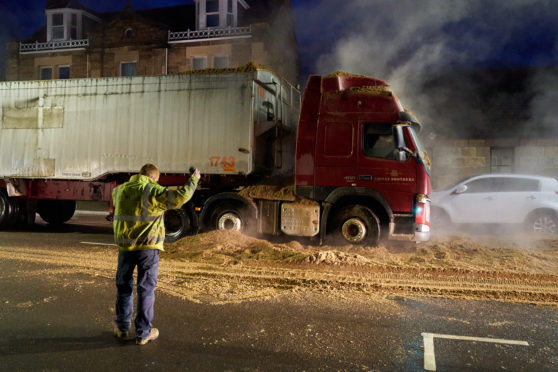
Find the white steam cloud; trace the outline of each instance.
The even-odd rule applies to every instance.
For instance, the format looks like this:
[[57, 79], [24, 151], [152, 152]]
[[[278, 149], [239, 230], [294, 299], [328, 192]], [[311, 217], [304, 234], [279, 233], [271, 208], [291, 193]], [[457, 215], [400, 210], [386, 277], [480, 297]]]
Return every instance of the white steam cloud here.
[[[544, 56], [527, 55], [530, 51], [512, 49], [519, 36], [523, 41], [523, 47], [530, 44], [523, 39], [530, 37], [523, 32], [540, 26], [538, 18], [544, 18], [544, 27], [552, 27], [547, 32], [556, 34], [558, 23], [558, 3], [548, 0], [508, 0], [504, 1], [468, 0], [348, 0], [341, 2], [337, 0], [322, 0], [317, 4], [296, 6], [295, 12], [302, 36], [298, 36], [303, 59], [315, 59], [315, 65], [307, 72], [323, 74], [338, 70], [374, 76], [388, 81], [405, 105], [415, 112], [426, 125], [442, 121], [446, 126], [457, 120], [456, 116], [467, 115], [469, 121], [482, 122], [486, 113], [478, 105], [478, 90], [470, 76], [460, 79], [459, 74], [451, 75], [458, 80], [452, 83], [447, 82], [437, 89], [435, 98], [430, 93], [425, 93], [424, 87], [430, 78], [437, 75], [462, 70], [484, 69], [495, 66], [502, 57], [512, 61], [512, 67], [519, 67], [523, 62], [530, 65], [548, 63]], [[550, 103], [558, 101], [555, 89], [558, 78], [551, 70], [541, 71], [532, 79], [535, 85], [526, 90], [541, 98], [533, 106], [532, 120], [552, 121], [558, 118], [556, 105]], [[306, 32], [319, 32], [322, 36], [321, 49], [317, 47], [305, 48]], [[506, 101], [515, 102], [519, 98], [504, 96], [489, 98], [489, 104], [500, 105]], [[540, 33], [533, 36], [535, 40]]]

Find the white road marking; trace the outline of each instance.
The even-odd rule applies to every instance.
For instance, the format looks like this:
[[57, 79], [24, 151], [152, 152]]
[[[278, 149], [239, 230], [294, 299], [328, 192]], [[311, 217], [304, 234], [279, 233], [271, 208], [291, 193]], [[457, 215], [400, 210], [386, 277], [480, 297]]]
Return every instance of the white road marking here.
[[459, 340], [505, 344], [525, 346], [529, 346], [528, 342], [524, 341], [477, 337], [464, 336], [452, 335], [440, 334], [426, 333], [422, 333], [424, 341], [424, 369], [430, 371], [436, 371], [436, 367], [434, 347], [434, 338], [438, 338]]
[[116, 244], [108, 243], [91, 242], [80, 242], [80, 244], [96, 245], [113, 246], [117, 246]]
[[436, 366], [434, 348], [434, 342], [433, 335], [428, 333], [422, 333], [424, 341], [424, 369], [431, 371], [436, 371]]

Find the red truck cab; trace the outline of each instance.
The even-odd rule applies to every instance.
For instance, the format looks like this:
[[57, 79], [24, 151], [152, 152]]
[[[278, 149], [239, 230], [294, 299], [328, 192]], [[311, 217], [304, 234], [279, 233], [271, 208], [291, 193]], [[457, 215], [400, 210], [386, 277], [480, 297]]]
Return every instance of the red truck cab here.
[[369, 77], [339, 72], [324, 77], [315, 75], [310, 77], [304, 93], [299, 122], [296, 153], [295, 188], [297, 196], [314, 200], [322, 204], [320, 231], [323, 238], [327, 234], [338, 235], [350, 243], [375, 245], [384, 239], [412, 238], [417, 241], [428, 241], [430, 232], [430, 204], [428, 196], [430, 192], [429, 159], [420, 144], [417, 132], [421, 126], [410, 112], [406, 111], [384, 81]]

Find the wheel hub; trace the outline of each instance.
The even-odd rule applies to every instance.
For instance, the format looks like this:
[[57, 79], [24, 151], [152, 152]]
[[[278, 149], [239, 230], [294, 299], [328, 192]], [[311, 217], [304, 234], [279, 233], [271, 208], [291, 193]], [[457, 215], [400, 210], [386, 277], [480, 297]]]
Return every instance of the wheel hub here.
[[344, 239], [354, 244], [360, 243], [365, 239], [367, 231], [366, 225], [360, 219], [356, 218], [351, 218], [343, 223], [342, 228], [342, 235]]
[[551, 233], [556, 233], [557, 231], [557, 227], [553, 219], [547, 216], [541, 216], [537, 218], [536, 218], [533, 224], [533, 228], [534, 232]]
[[242, 229], [242, 221], [238, 215], [229, 212], [224, 214], [218, 219], [217, 226], [219, 230], [224, 230], [241, 231]]

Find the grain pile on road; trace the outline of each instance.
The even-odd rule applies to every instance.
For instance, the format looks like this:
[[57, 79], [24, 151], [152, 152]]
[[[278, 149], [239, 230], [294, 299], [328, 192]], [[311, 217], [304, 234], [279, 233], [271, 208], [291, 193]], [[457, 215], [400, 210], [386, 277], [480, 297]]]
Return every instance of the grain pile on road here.
[[440, 238], [416, 246], [412, 243], [398, 243], [377, 247], [304, 245], [294, 240], [287, 243], [273, 243], [269, 241], [252, 237], [233, 231], [214, 231], [209, 233], [201, 234], [184, 238], [174, 243], [166, 243], [162, 257], [177, 260], [224, 264], [252, 264], [257, 261], [278, 265], [295, 263], [302, 264], [307, 263], [333, 265], [381, 266], [394, 268], [486, 271], [541, 274], [558, 274], [558, 240], [552, 237], [531, 237], [520, 239], [513, 237], [507, 239], [492, 237], [478, 237], [452, 236]]
[[[190, 237], [165, 245], [167, 251], [161, 255], [166, 261], [187, 262], [205, 264], [203, 272], [192, 273], [192, 277], [211, 278], [213, 287], [218, 283], [225, 283], [227, 293], [221, 300], [247, 299], [248, 294], [266, 297], [285, 290], [315, 290], [336, 293], [366, 292], [372, 295], [386, 296], [391, 294], [436, 296], [466, 298], [488, 298], [508, 301], [558, 305], [558, 241], [553, 237], [537, 237], [504, 239], [495, 237], [475, 238], [459, 236], [449, 236], [416, 246], [412, 244], [395, 244], [373, 248], [352, 246], [324, 246], [304, 245], [298, 242], [276, 243], [254, 238], [235, 232], [216, 232]], [[206, 288], [206, 295], [212, 291], [224, 290], [222, 285], [218, 288]]]
[[244, 263], [252, 261], [262, 261], [287, 263], [304, 261], [308, 254], [298, 243], [294, 242], [287, 244], [274, 245], [268, 241], [250, 237], [234, 231], [216, 231], [209, 233], [196, 235], [182, 239], [176, 242], [165, 244], [165, 251], [161, 255], [162, 258], [167, 258], [176, 260], [198, 262], [203, 262], [223, 265]]
[[[367, 298], [376, 302], [394, 296], [433, 296], [453, 298], [488, 299], [558, 306], [558, 239], [554, 237], [474, 237], [463, 235], [440, 237], [425, 244], [397, 243], [379, 247], [335, 246], [318, 246], [309, 241], [264, 240], [229, 231], [216, 231], [185, 238], [173, 243], [166, 244], [161, 256], [158, 291], [196, 302], [218, 304], [270, 299], [284, 294], [304, 299], [309, 294], [316, 293], [325, 294], [329, 300], [355, 301]], [[22, 243], [15, 247], [0, 246], [0, 259], [26, 261], [39, 265], [36, 271], [23, 271], [16, 275], [64, 278], [64, 285], [80, 285], [72, 275], [86, 275], [89, 281], [99, 283], [99, 276], [113, 284], [118, 249], [113, 246], [101, 245], [65, 246], [55, 242], [38, 247], [21, 236]]]

